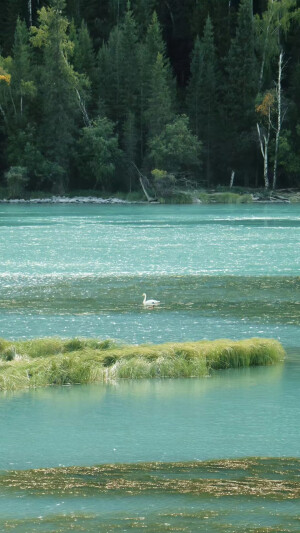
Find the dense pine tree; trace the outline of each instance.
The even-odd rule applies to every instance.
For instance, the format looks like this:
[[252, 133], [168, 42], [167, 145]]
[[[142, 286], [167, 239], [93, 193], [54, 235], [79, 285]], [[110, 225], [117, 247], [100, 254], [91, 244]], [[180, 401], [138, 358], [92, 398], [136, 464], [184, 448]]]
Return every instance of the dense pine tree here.
[[191, 78], [187, 90], [187, 103], [190, 120], [193, 130], [203, 143], [203, 150], [205, 177], [208, 187], [211, 183], [213, 178], [213, 161], [215, 160], [219, 103], [217, 90], [218, 80], [218, 74], [217, 59], [215, 49], [213, 29], [210, 17], [208, 15], [204, 31], [203, 38], [201, 42], [198, 37], [196, 38], [191, 65]]
[[164, 63], [163, 55], [158, 52], [156, 60], [152, 68], [151, 75], [151, 79], [149, 89], [149, 96], [146, 109], [146, 114], [148, 125], [148, 138], [150, 139], [160, 133], [165, 125], [173, 119], [173, 114], [171, 94], [168, 81], [168, 72]]
[[32, 44], [43, 49], [43, 67], [40, 80], [42, 117], [39, 125], [41, 144], [41, 149], [45, 156], [52, 164], [52, 170], [50, 174], [51, 181], [57, 190], [62, 190], [68, 175], [70, 151], [74, 143], [76, 117], [78, 113], [78, 107], [76, 90], [77, 86], [77, 76], [68, 60], [73, 51], [73, 44], [69, 39], [67, 33], [69, 23], [62, 14], [65, 6], [64, 0], [52, 0], [50, 8], [41, 8], [39, 19], [39, 28], [33, 28]]
[[[194, 179], [210, 186], [229, 185], [230, 176], [240, 185], [280, 187], [298, 185], [300, 170], [300, 33], [299, 0], [196, 0], [160, 2], [156, 0], [32, 0], [0, 0], [0, 184], [5, 185], [5, 175], [10, 167], [19, 167], [10, 173], [11, 179], [19, 179], [31, 189], [63, 190], [66, 186], [133, 189], [139, 185], [137, 166], [151, 179], [153, 165], [159, 165], [157, 180], [167, 172], [179, 173], [189, 171]], [[187, 138], [192, 146], [201, 146], [196, 158], [185, 142]], [[188, 119], [179, 113], [188, 113]]]
[[238, 15], [238, 19], [235, 37], [232, 40], [229, 52], [226, 61], [226, 68], [227, 74], [224, 89], [225, 128], [226, 136], [225, 145], [227, 144], [226, 155], [228, 163], [228, 167], [243, 174], [245, 181], [245, 186], [249, 184], [251, 168], [249, 168], [249, 162], [253, 169], [252, 155], [254, 151], [255, 125], [255, 99], [257, 91], [257, 64], [254, 47], [253, 17], [252, 0], [241, 0]]

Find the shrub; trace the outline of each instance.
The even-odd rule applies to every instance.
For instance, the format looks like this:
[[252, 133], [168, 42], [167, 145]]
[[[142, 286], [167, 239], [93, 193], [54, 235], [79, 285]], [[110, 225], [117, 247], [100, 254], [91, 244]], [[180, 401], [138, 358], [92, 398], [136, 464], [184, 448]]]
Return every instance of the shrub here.
[[5, 173], [5, 177], [7, 182], [8, 194], [9, 198], [21, 198], [24, 194], [27, 185], [29, 180], [27, 174], [27, 168], [19, 166], [15, 166], [10, 168], [8, 172]]

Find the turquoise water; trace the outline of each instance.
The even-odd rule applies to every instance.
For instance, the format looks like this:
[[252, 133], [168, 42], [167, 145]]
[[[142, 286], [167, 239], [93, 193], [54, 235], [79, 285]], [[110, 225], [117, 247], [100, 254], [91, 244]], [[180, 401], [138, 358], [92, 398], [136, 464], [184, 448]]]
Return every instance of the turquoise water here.
[[[4, 205], [0, 206], [0, 336], [11, 339], [58, 335], [62, 336], [111, 337], [131, 343], [211, 339], [226, 337], [237, 339], [251, 336], [272, 337], [280, 340], [288, 351], [286, 364], [272, 367], [224, 371], [202, 380], [161, 380], [56, 388], [0, 395], [0, 470], [25, 470], [31, 468], [152, 461], [173, 462], [254, 456], [283, 457], [300, 456], [300, 404], [299, 400], [300, 346], [299, 309], [300, 303], [300, 209], [298, 205], [190, 206], [55, 206]], [[0, 531], [14, 530], [22, 533], [36, 531], [178, 531], [244, 532], [299, 531], [299, 515], [296, 499], [234, 495], [221, 497], [150, 491], [132, 495], [125, 493], [77, 496], [47, 493], [36, 495], [15, 489], [3, 490], [0, 479]], [[159, 308], [143, 309], [142, 292], [161, 301]]]
[[[72, 206], [52, 205], [48, 206], [4, 205], [0, 207], [0, 318], [1, 336], [8, 338], [25, 338], [56, 335], [63, 336], [110, 337], [131, 343], [195, 340], [203, 338], [212, 339], [220, 337], [241, 338], [252, 336], [275, 337], [288, 346], [300, 346], [299, 313], [299, 277], [300, 209], [297, 205], [245, 206], [131, 206]], [[142, 292], [162, 301], [158, 310], [142, 309]]]
[[1, 432], [0, 469], [17, 469], [109, 463], [132, 463], [136, 461], [185, 461], [254, 456], [300, 456], [300, 415], [299, 389], [300, 373], [299, 361], [292, 358], [285, 365], [219, 372], [209, 378], [198, 379], [122, 381], [112, 385], [96, 385], [40, 389], [23, 393], [2, 395], [0, 399], [0, 422]]

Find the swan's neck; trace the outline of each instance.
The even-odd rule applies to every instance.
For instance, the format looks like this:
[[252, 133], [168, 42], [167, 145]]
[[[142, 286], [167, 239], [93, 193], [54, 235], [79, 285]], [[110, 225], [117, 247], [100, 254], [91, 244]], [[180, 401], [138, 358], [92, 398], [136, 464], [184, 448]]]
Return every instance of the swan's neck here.
[[144, 305], [146, 301], [146, 294], [144, 294], [144, 298], [143, 303]]

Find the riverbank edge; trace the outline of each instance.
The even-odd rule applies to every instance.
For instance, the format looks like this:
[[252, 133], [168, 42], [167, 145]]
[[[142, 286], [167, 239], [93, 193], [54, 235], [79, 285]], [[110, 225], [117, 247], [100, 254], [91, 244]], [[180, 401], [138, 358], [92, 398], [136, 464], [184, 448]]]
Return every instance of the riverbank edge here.
[[111, 195], [104, 197], [88, 194], [77, 195], [70, 193], [66, 195], [47, 195], [40, 193], [35, 197], [23, 198], [0, 198], [0, 204], [120, 204], [176, 204], [216, 204], [275, 203], [300, 203], [300, 189], [296, 189], [272, 191], [258, 190], [255, 189], [235, 190], [202, 189], [193, 191], [174, 191], [168, 196], [156, 199], [148, 202], [139, 193], [124, 195], [120, 195], [115, 196]]
[[114, 341], [108, 340], [100, 341], [96, 339], [74, 339], [46, 338], [15, 342], [0, 339], [0, 391], [25, 389], [55, 385], [64, 385], [83, 384], [100, 382], [107, 383], [123, 379], [178, 378], [203, 377], [209, 376], [212, 371], [224, 369], [276, 364], [284, 360], [285, 350], [279, 342], [273, 339], [254, 338], [236, 341], [226, 339], [193, 342], [138, 345], [117, 345]]

